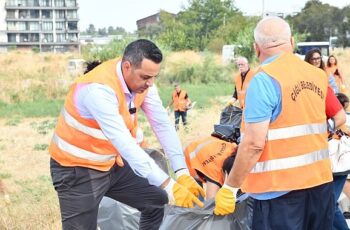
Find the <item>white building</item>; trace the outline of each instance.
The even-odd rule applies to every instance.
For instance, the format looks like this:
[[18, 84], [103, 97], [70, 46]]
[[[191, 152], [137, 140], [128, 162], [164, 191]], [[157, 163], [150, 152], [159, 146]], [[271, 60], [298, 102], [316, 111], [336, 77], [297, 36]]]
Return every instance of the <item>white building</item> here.
[[37, 48], [41, 51], [59, 51], [78, 50], [79, 48], [78, 8], [77, 0], [0, 0], [0, 49], [5, 52], [9, 47], [24, 48]]

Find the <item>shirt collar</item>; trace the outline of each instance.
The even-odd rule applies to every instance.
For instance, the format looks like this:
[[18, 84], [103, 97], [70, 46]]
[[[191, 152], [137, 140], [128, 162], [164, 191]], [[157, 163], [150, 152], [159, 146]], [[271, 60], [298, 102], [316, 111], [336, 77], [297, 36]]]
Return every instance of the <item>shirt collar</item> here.
[[121, 83], [124, 94], [127, 94], [132, 97], [136, 94], [133, 92], [132, 94], [126, 84], [125, 79], [124, 81], [124, 77], [122, 73], [121, 65], [121, 61], [118, 61], [117, 66], [116, 64], [116, 69], [117, 75]]

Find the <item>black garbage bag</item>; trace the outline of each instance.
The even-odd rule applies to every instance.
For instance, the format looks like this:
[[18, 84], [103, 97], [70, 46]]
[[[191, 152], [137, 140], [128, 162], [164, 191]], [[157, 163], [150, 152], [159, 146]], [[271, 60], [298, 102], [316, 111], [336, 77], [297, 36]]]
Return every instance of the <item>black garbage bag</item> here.
[[188, 208], [183, 208], [175, 206], [170, 206], [166, 209], [165, 216], [161, 225], [160, 230], [195, 230], [193, 229], [208, 230], [216, 229], [225, 230], [248, 230], [252, 229], [252, 214], [253, 202], [252, 198], [248, 198], [236, 204], [236, 208], [234, 213], [226, 216], [217, 216], [213, 214], [215, 204], [213, 199], [205, 202], [205, 207], [201, 208], [197, 207], [192, 209]]
[[139, 225], [140, 213], [138, 210], [131, 207], [127, 205], [107, 197], [103, 197], [102, 201], [100, 202], [97, 221], [98, 229], [103, 230], [134, 230], [138, 229]]
[[[103, 230], [137, 230], [139, 227], [140, 212], [136, 209], [107, 197], [103, 197], [102, 201], [100, 202], [97, 219], [98, 229]], [[163, 171], [169, 174], [166, 158], [162, 150], [158, 149], [144, 149], [149, 155]]]
[[242, 117], [242, 109], [232, 105], [227, 105], [222, 111], [220, 117], [220, 124], [223, 125], [231, 125], [235, 127], [240, 128]]

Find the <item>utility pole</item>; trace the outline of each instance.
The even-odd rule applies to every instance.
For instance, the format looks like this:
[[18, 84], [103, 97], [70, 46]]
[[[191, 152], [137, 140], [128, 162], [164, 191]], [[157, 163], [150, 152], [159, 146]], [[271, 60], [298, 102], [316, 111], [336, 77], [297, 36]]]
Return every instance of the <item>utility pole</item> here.
[[262, 17], [261, 15], [262, 19], [264, 16], [264, 12], [265, 0], [262, 0]]

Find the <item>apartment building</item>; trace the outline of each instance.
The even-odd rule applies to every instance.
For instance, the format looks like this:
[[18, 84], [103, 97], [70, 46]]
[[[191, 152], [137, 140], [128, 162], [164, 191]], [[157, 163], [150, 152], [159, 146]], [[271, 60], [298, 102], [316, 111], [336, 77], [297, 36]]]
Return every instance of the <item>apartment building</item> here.
[[5, 51], [12, 47], [21, 48], [31, 48], [35, 47], [42, 52], [63, 52], [79, 49], [78, 6], [77, 0], [0, 0], [0, 50]]

